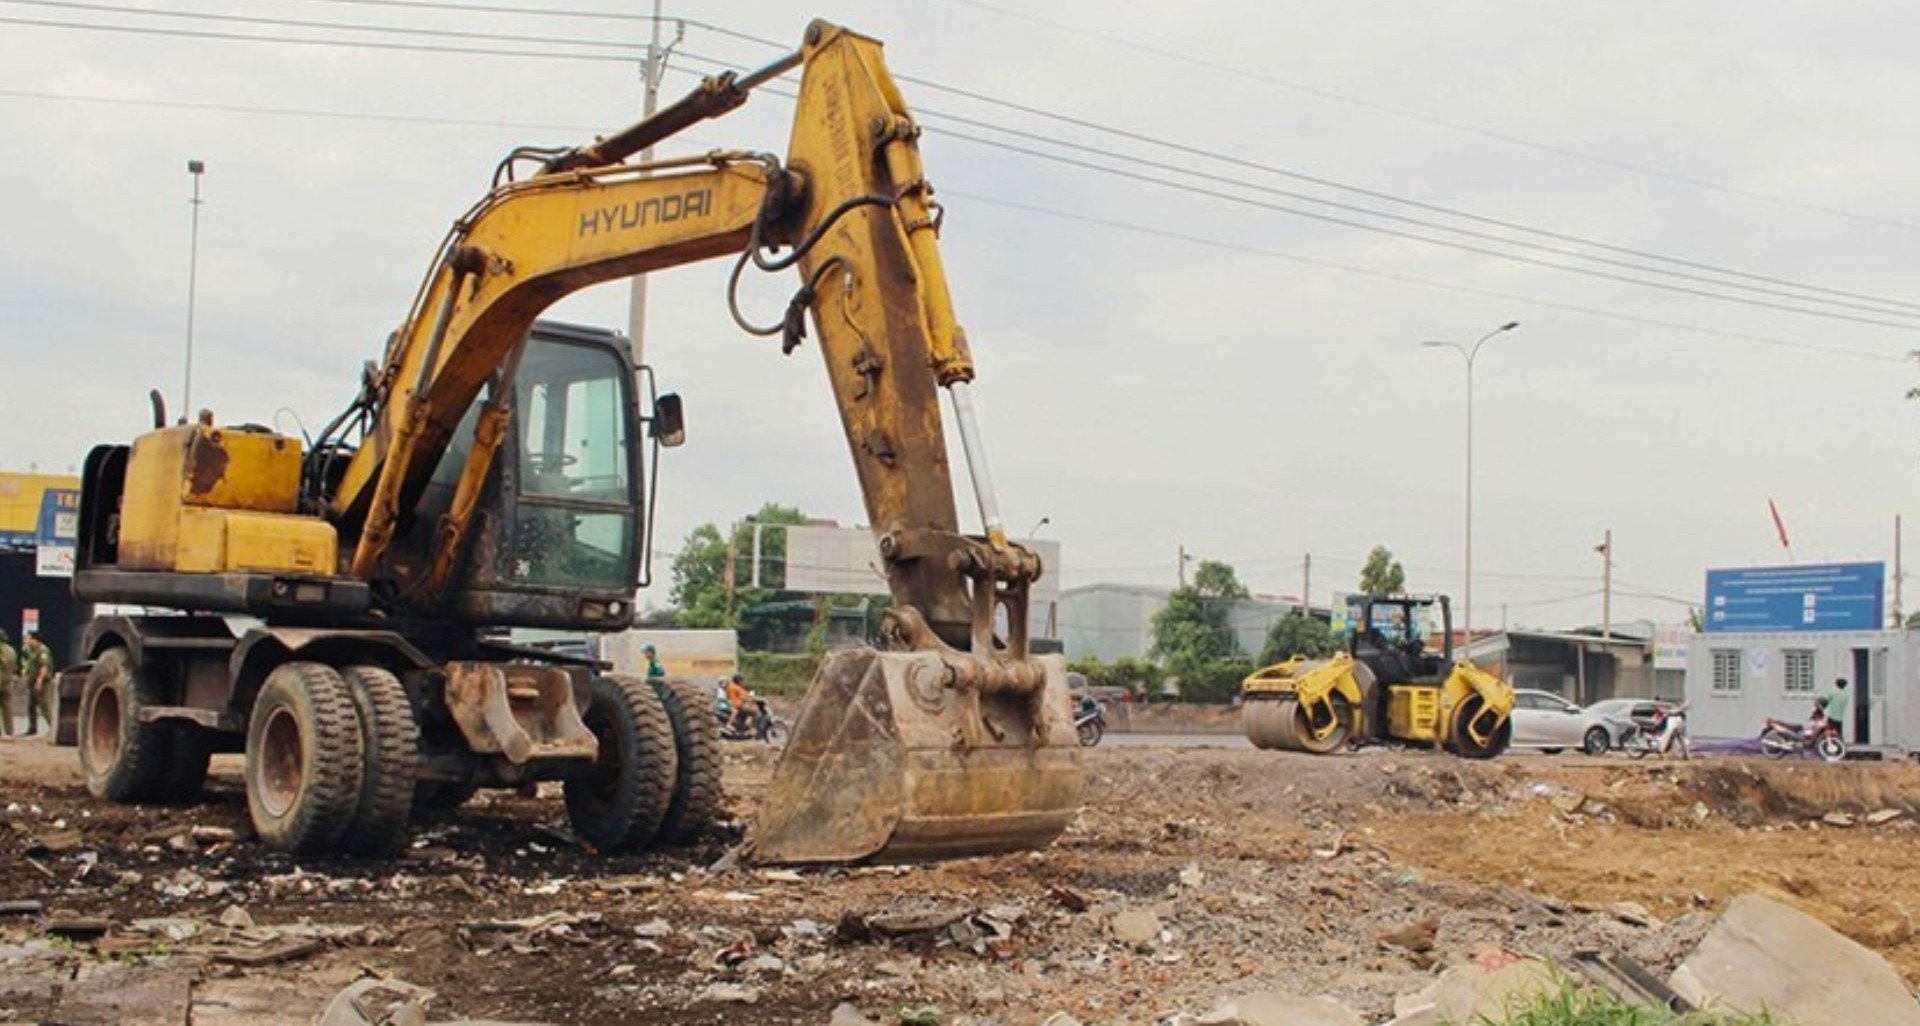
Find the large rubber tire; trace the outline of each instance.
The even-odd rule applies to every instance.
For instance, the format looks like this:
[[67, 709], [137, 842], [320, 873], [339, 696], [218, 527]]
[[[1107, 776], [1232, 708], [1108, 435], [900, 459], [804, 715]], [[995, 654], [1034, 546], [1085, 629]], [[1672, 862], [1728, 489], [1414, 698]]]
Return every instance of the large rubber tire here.
[[141, 679], [126, 647], [114, 646], [99, 654], [89, 671], [83, 691], [78, 728], [79, 753], [88, 791], [96, 797], [124, 804], [156, 802], [168, 797], [169, 772], [174, 732], [170, 723], [140, 723], [140, 713], [146, 706], [162, 704], [162, 698], [151, 684]]
[[1582, 749], [1584, 753], [1590, 756], [1596, 756], [1603, 755], [1611, 749], [1611, 737], [1606, 728], [1599, 726], [1589, 728], [1583, 738]]
[[582, 719], [599, 741], [599, 754], [591, 769], [565, 782], [565, 797], [573, 832], [584, 844], [606, 853], [641, 851], [654, 841], [665, 819], [677, 778], [677, 756], [673, 729], [663, 702], [647, 681], [611, 676], [595, 678], [591, 686], [591, 699]]
[[358, 801], [342, 847], [351, 854], [370, 857], [389, 856], [402, 850], [408, 839], [419, 761], [419, 733], [410, 699], [401, 681], [386, 669], [372, 666], [350, 666], [341, 671], [355, 704], [363, 749], [362, 779]]
[[1512, 721], [1510, 716], [1502, 721], [1485, 743], [1477, 743], [1465, 727], [1484, 709], [1484, 701], [1477, 693], [1464, 698], [1456, 711], [1452, 734], [1454, 752], [1464, 758], [1478, 760], [1491, 759], [1505, 752], [1511, 742], [1512, 730]]
[[163, 800], [170, 803], [193, 803], [202, 797], [212, 755], [213, 739], [205, 729], [194, 723], [176, 721], [164, 724], [169, 730], [169, 749], [163, 786]]
[[677, 771], [668, 807], [659, 828], [658, 841], [668, 845], [686, 845], [694, 842], [717, 822], [723, 800], [721, 747], [717, 723], [709, 711], [706, 689], [694, 681], [654, 678], [649, 680], [666, 712], [673, 732]]
[[262, 843], [277, 851], [304, 856], [333, 851], [353, 822], [361, 794], [365, 756], [360, 724], [350, 686], [335, 669], [317, 662], [297, 661], [284, 664], [271, 672], [254, 701], [246, 743], [246, 788], [250, 816]]

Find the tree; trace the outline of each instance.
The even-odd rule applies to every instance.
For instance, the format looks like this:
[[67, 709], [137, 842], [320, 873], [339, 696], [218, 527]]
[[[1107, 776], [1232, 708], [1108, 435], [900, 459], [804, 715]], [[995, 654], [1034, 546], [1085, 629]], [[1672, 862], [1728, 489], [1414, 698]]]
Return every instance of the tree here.
[[777, 527], [804, 524], [808, 518], [797, 509], [768, 502], [757, 512], [735, 523], [732, 534], [734, 588], [729, 599], [727, 584], [728, 542], [721, 529], [709, 522], [698, 526], [687, 537], [673, 563], [674, 584], [670, 595], [677, 610], [675, 621], [681, 628], [738, 628], [743, 648], [764, 649], [789, 618], [776, 615], [810, 596], [784, 590], [786, 537], [783, 530], [761, 530], [761, 587], [752, 587], [754, 524]]
[[1275, 622], [1269, 631], [1260, 658], [1261, 664], [1271, 664], [1299, 655], [1316, 658], [1331, 654], [1336, 646], [1329, 624], [1297, 612], [1288, 615]]
[[1177, 676], [1187, 677], [1210, 663], [1225, 662], [1243, 658], [1230, 625], [1231, 604], [1249, 594], [1230, 565], [1214, 561], [1201, 561], [1192, 584], [1171, 591], [1167, 603], [1151, 620], [1152, 654]]
[[1360, 573], [1359, 584], [1360, 592], [1371, 595], [1394, 595], [1403, 594], [1405, 590], [1405, 573], [1401, 564], [1393, 559], [1390, 551], [1383, 545], [1376, 545], [1371, 551]]

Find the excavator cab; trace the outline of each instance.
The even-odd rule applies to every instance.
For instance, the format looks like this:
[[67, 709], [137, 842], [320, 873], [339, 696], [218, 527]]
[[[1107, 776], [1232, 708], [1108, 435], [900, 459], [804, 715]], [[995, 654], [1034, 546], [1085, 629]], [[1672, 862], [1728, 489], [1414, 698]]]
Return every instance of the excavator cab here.
[[395, 558], [430, 559], [441, 537], [436, 527], [452, 506], [459, 478], [471, 456], [482, 413], [498, 391], [509, 391], [507, 426], [481, 496], [469, 547], [443, 599], [457, 617], [489, 625], [599, 630], [623, 628], [631, 619], [631, 590], [646, 568], [643, 517], [652, 506], [654, 477], [645, 474], [658, 450], [684, 442], [683, 412], [678, 395], [657, 395], [650, 368], [634, 369], [629, 341], [614, 332], [541, 320], [528, 335], [508, 379], [498, 374], [467, 412], [435, 470], [404, 543], [396, 546]]

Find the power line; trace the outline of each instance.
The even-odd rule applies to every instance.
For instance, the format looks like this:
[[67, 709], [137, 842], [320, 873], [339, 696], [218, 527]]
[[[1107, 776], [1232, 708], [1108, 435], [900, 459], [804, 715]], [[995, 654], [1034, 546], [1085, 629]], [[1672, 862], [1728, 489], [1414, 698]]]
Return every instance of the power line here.
[[603, 130], [605, 126], [571, 125], [412, 115], [400, 115], [312, 108], [273, 107], [220, 103], [154, 100], [149, 99], [0, 88], [0, 97], [161, 109], [172, 109], [234, 114], [299, 117], [371, 122], [514, 129], [588, 133]]
[[1325, 100], [1355, 106], [1441, 128], [1467, 133], [1507, 144], [1727, 194], [1855, 220], [1910, 230], [1920, 230], [1920, 223], [1866, 214], [1725, 184], [1684, 174], [1438, 117], [1229, 64], [1050, 19], [1037, 14], [1004, 8], [977, 0], [943, 0], [950, 3], [1008, 16], [1172, 60], [1291, 90]]
[[[1920, 331], [1920, 325], [1741, 296], [1557, 262], [1416, 233], [1258, 199], [994, 139], [989, 139], [941, 126], [936, 121], [926, 124], [928, 130], [953, 138], [1038, 159], [1165, 188], [1353, 229], [1533, 266], [1723, 302], [1906, 331]], [[1103, 155], [1164, 168], [1188, 177], [1201, 177], [1266, 191], [1278, 190], [1094, 149]], [[1285, 192], [1289, 196], [1399, 221], [1413, 220], [1398, 215]], [[1778, 297], [1849, 306], [1856, 304], [1786, 294], [1731, 282], [1713, 282], [1718, 286], [1750, 289]], [[1413, 223], [1488, 239], [1504, 244], [1543, 248], [1538, 245], [1421, 221]], [[739, 66], [726, 61], [685, 52], [683, 57], [737, 70]], [[1555, 249], [1549, 251], [1582, 259], [1613, 263], [1619, 262]], [[1698, 277], [1656, 268], [1640, 267], [1650, 273], [1691, 278]], [[763, 86], [761, 91], [792, 100], [795, 94]], [[1889, 316], [1920, 317], [1920, 312], [1879, 311]], [[937, 119], [946, 116], [922, 107], [922, 112]], [[1088, 150], [1093, 148], [1058, 141], [1068, 148]]]
[[[1562, 249], [1415, 218], [1134, 157], [953, 114], [928, 111], [938, 117], [1015, 136], [1217, 182], [1481, 240], [1801, 302], [1814, 302], [1896, 317], [1920, 317], [1920, 304], [1815, 286], [1656, 254], [1504, 221], [1235, 158], [905, 75], [901, 79], [969, 98], [1170, 149], [1511, 229], [1806, 291], [1870, 300], [1874, 303], [1912, 307], [1914, 313], [1774, 290]], [[1698, 297], [1902, 330], [1914, 330], [1913, 325], [1743, 297], [1537, 259], [1223, 193], [942, 128], [955, 138], [1044, 160], [1352, 228], [1521, 263]], [[413, 28], [195, 12], [175, 12], [71, 0], [0, 0], [4, 3], [274, 26], [555, 45], [635, 48], [637, 44], [560, 37]], [[558, 54], [213, 33], [101, 24], [52, 23], [0, 18], [4, 21], [62, 27], [313, 45], [344, 45], [507, 56], [624, 60], [585, 54]], [[374, 6], [487, 11], [495, 13], [536, 14], [528, 9], [418, 0], [304, 0]], [[773, 41], [702, 22], [690, 22], [723, 34], [777, 47]], [[738, 67], [720, 59], [687, 54], [690, 58], [728, 67]], [[651, 20], [651, 15], [606, 15], [621, 20]], [[601, 12], [569, 11], [561, 13], [582, 17], [601, 17]]]
[[517, 34], [326, 21], [206, 12], [160, 10], [136, 6], [79, 2], [75, 0], [0, 0], [6, 4], [114, 14], [131, 14], [141, 16], [288, 28], [299, 28], [473, 40], [598, 47], [637, 51], [643, 44], [603, 40]]
[[1380, 279], [1425, 286], [1459, 293], [1525, 303], [1609, 319], [1796, 350], [1897, 364], [1909, 363], [1908, 357], [1845, 347], [1802, 342], [1641, 316], [1510, 292], [1455, 284], [1396, 272], [1382, 271], [1325, 259], [1304, 256], [1116, 220], [1058, 210], [949, 188], [945, 194], [989, 205], [1141, 235], [1185, 242], [1205, 247], [1343, 271]]
[[444, 46], [430, 44], [239, 34], [194, 29], [63, 21], [0, 15], [0, 24], [9, 24], [123, 34], [218, 40], [262, 42], [323, 47], [371, 49], [391, 51], [439, 53], [522, 58], [577, 60], [632, 64], [636, 58], [605, 54]]
[[785, 43], [696, 19], [676, 16], [655, 17], [647, 14], [570, 9], [548, 9], [455, 2], [451, 0], [289, 0], [293, 2], [318, 3], [392, 9], [412, 9], [511, 15], [541, 18], [568, 18], [651, 23], [657, 20], [667, 24], [686, 24], [732, 38], [780, 49], [794, 49], [792, 42]]

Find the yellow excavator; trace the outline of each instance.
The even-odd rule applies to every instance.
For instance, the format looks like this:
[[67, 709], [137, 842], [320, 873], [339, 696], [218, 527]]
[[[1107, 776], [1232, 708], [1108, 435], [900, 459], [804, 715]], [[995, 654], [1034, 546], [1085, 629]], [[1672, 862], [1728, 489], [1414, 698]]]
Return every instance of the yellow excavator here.
[[[799, 347], [812, 320], [890, 586], [886, 649], [839, 653], [826, 660], [802, 707], [749, 840], [756, 858], [784, 863], [911, 859], [1009, 850], [1048, 844], [1076, 813], [1083, 783], [1062, 660], [1029, 654], [1028, 595], [1042, 564], [1008, 538], [995, 501], [970, 392], [975, 366], [953, 311], [936, 239], [942, 214], [922, 169], [917, 128], [884, 65], [879, 42], [816, 20], [799, 50], [753, 74], [717, 76], [653, 116], [584, 147], [514, 150], [497, 168], [492, 189], [454, 223], [407, 315], [347, 409], [310, 440], [198, 416], [172, 425], [156, 392], [153, 429], [127, 445], [98, 446], [85, 462], [75, 594], [89, 603], [171, 608], [187, 615], [102, 615], [87, 627], [83, 663], [61, 674], [66, 729], [95, 796], [125, 802], [185, 800], [198, 793], [213, 751], [244, 752], [248, 810], [263, 842], [287, 853], [390, 853], [402, 847], [416, 805], [453, 805], [479, 789], [561, 780], [574, 834], [596, 850], [623, 851], [691, 840], [715, 818], [720, 799], [718, 743], [704, 690], [688, 683], [618, 678], [593, 661], [508, 643], [509, 627], [612, 631], [631, 625], [636, 585], [645, 583], [659, 450], [684, 438], [683, 410], [613, 333], [535, 321], [552, 302], [595, 283], [715, 257], [736, 257], [727, 297], [743, 329]], [[787, 157], [733, 150], [635, 165], [628, 156], [743, 104], [756, 86], [803, 68]], [[798, 270], [802, 286], [772, 325], [751, 324], [735, 299], [747, 268]], [[985, 533], [961, 534], [943, 432], [940, 392], [950, 399]]]
[[[1323, 754], [1368, 743], [1396, 742], [1442, 748], [1467, 758], [1486, 759], [1502, 753], [1511, 741], [1513, 694], [1509, 684], [1466, 660], [1454, 660], [1449, 600], [1444, 596], [1361, 596], [1349, 597], [1344, 628], [1345, 650], [1323, 659], [1296, 656], [1254, 672], [1242, 682], [1242, 730], [1256, 747]], [[1427, 638], [1436, 629], [1443, 640], [1440, 652], [1428, 649]]]

